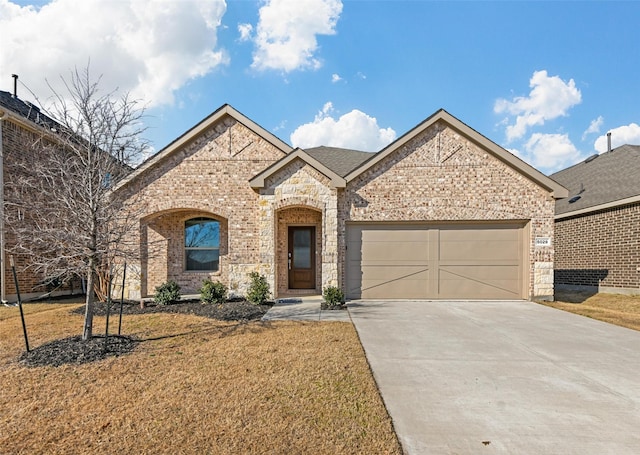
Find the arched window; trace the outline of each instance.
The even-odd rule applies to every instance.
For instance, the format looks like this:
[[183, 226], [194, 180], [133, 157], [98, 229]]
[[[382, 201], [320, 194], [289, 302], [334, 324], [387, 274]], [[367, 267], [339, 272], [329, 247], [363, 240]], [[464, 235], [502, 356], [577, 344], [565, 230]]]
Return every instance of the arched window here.
[[185, 222], [185, 270], [190, 271], [219, 271], [220, 224], [218, 221], [207, 218], [193, 218]]

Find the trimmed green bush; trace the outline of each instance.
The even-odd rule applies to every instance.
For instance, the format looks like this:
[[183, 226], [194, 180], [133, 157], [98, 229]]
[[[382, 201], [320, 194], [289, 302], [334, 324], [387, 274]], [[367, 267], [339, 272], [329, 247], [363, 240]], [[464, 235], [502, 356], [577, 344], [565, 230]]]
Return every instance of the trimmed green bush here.
[[155, 290], [154, 301], [159, 305], [169, 305], [178, 302], [180, 298], [180, 287], [177, 282], [170, 280], [156, 287]]
[[323, 289], [323, 297], [328, 307], [334, 307], [339, 306], [345, 303], [345, 299], [343, 291], [339, 288], [335, 286], [328, 286]]
[[257, 272], [251, 272], [249, 275], [251, 282], [248, 289], [247, 296], [247, 300], [252, 303], [256, 305], [260, 305], [265, 303], [268, 299], [271, 293], [269, 287], [268, 283], [265, 276], [261, 275]]
[[205, 279], [200, 289], [201, 299], [203, 303], [212, 304], [212, 303], [221, 304], [225, 303], [227, 299], [228, 289], [224, 284], [218, 281], [214, 282], [209, 279]]

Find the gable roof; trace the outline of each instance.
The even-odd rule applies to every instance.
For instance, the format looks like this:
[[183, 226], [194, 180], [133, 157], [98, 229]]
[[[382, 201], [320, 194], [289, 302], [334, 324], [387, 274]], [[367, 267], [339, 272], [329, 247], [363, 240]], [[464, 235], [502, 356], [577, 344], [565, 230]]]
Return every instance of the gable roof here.
[[226, 116], [230, 116], [238, 122], [279, 149], [285, 154], [289, 154], [293, 148], [245, 116], [228, 104], [225, 104], [169, 144], [154, 155], [149, 158], [142, 163], [126, 178], [119, 182], [115, 189], [116, 190], [126, 185], [130, 182], [149, 169], [154, 167], [159, 163], [196, 138], [206, 130]]
[[322, 146], [305, 149], [306, 153], [317, 160], [342, 177], [346, 176], [348, 173], [359, 166], [374, 155], [374, 153], [355, 150], [333, 147]]
[[290, 163], [296, 160], [301, 160], [314, 168], [326, 176], [331, 180], [331, 185], [335, 188], [343, 188], [347, 185], [343, 177], [335, 172], [320, 161], [310, 155], [303, 149], [297, 148], [291, 153], [271, 165], [250, 180], [250, 186], [255, 189], [264, 188], [266, 179], [285, 167]]
[[[336, 175], [344, 179], [345, 183], [351, 181], [394, 152], [438, 121], [443, 121], [460, 133], [479, 145], [510, 166], [541, 186], [552, 192], [555, 198], [566, 197], [568, 193], [567, 189], [485, 137], [445, 111], [442, 108], [417, 126], [379, 152], [375, 153], [364, 152], [355, 150], [323, 146], [306, 149], [296, 149], [295, 157], [303, 160], [332, 179], [334, 186], [339, 188], [345, 186], [329, 174]], [[290, 155], [278, 161], [252, 179], [250, 183], [253, 188], [261, 188], [266, 178], [281, 169], [293, 160], [294, 156]]]
[[399, 149], [411, 140], [426, 130], [437, 122], [442, 121], [473, 142], [477, 144], [503, 162], [544, 188], [552, 192], [555, 198], [567, 197], [567, 189], [487, 138], [442, 109], [440, 109], [421, 123], [376, 154], [357, 168], [345, 176], [348, 183]]
[[612, 207], [629, 203], [640, 201], [640, 145], [624, 145], [599, 155], [594, 155], [579, 163], [561, 171], [554, 173], [550, 177], [569, 189], [569, 197], [556, 201], [556, 218], [562, 218]]

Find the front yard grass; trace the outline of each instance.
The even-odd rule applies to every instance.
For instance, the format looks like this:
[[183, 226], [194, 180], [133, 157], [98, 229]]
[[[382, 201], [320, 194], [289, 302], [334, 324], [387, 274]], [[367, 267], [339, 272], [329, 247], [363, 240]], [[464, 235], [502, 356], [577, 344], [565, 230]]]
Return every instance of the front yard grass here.
[[[86, 364], [30, 368], [16, 361], [24, 348], [18, 308], [0, 308], [0, 453], [90, 454], [94, 453], [223, 454], [304, 454], [402, 453], [353, 326], [347, 323], [265, 322], [223, 322], [185, 314], [160, 313], [124, 316], [123, 333], [143, 340], [131, 354]], [[78, 305], [29, 304], [24, 306], [31, 346], [78, 334], [82, 327], [82, 316], [69, 312]], [[97, 316], [94, 325], [96, 334], [104, 328], [104, 318]]]
[[585, 316], [595, 319], [636, 330], [640, 330], [640, 296], [632, 296], [613, 294], [593, 294], [574, 292], [556, 292], [556, 302], [538, 302], [545, 305]]

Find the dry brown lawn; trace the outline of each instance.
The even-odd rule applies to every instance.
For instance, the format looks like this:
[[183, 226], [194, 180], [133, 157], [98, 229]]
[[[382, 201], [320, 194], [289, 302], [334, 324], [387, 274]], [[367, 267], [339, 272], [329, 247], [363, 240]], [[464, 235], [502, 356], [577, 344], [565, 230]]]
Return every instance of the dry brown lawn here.
[[593, 294], [574, 292], [556, 292], [556, 302], [539, 302], [546, 305], [599, 320], [640, 331], [640, 296], [631, 296], [612, 294]]
[[[289, 322], [228, 323], [184, 314], [150, 314], [125, 316], [122, 333], [144, 339], [133, 353], [89, 364], [28, 368], [16, 361], [24, 348], [18, 308], [0, 307], [0, 454], [92, 454], [96, 453], [155, 454], [396, 454], [402, 453], [353, 326], [347, 323]], [[29, 304], [24, 306], [31, 347], [81, 332], [82, 316], [69, 313], [75, 305]], [[104, 318], [96, 318], [96, 332], [104, 328]]]

